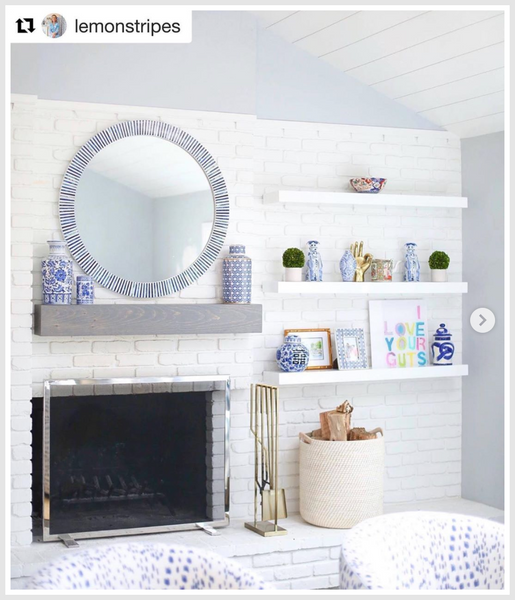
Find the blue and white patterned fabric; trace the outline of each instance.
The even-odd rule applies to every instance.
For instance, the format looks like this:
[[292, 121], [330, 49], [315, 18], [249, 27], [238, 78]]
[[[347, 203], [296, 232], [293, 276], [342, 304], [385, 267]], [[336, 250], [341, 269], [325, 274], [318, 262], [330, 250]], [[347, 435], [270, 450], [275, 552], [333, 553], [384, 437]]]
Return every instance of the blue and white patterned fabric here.
[[387, 590], [408, 589], [457, 590], [504, 589], [504, 525], [483, 519], [455, 514], [422, 511], [399, 513], [373, 518], [362, 522], [347, 533], [340, 557], [340, 589], [383, 589]]
[[165, 590], [169, 589], [198, 590], [208, 589], [215, 590], [248, 590], [273, 589], [251, 571], [243, 568], [235, 562], [212, 553], [177, 545], [142, 543], [130, 543], [113, 545], [80, 552], [73, 551], [43, 568], [39, 573], [30, 580], [27, 589], [80, 590], [88, 589], [115, 590]]

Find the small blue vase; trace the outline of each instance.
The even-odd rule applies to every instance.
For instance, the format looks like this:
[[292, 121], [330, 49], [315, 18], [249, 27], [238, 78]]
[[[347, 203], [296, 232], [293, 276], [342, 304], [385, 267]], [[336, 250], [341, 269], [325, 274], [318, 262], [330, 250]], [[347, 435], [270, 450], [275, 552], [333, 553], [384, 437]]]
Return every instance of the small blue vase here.
[[276, 357], [277, 363], [281, 370], [285, 372], [302, 372], [307, 368], [309, 361], [309, 349], [301, 343], [301, 337], [291, 334], [286, 336], [284, 343], [276, 352]]
[[452, 365], [452, 361], [455, 350], [454, 344], [451, 340], [452, 334], [451, 335], [443, 322], [437, 330], [433, 337], [434, 340], [431, 346], [432, 357], [433, 365], [438, 366]]
[[252, 287], [252, 260], [245, 255], [245, 245], [231, 245], [229, 249], [229, 256], [223, 260], [223, 299], [224, 303], [229, 303], [244, 304], [251, 303]]
[[42, 275], [43, 303], [47, 305], [66, 305], [71, 304], [72, 300], [73, 274], [72, 276], [72, 261], [66, 253], [66, 244], [64, 241], [48, 240], [49, 256], [42, 260]]
[[345, 250], [345, 251], [340, 261], [340, 270], [343, 282], [353, 282], [357, 265], [356, 260], [350, 250]]
[[89, 276], [83, 275], [79, 275], [76, 279], [76, 300], [77, 304], [84, 305], [92, 305], [94, 302], [94, 287], [93, 278]]

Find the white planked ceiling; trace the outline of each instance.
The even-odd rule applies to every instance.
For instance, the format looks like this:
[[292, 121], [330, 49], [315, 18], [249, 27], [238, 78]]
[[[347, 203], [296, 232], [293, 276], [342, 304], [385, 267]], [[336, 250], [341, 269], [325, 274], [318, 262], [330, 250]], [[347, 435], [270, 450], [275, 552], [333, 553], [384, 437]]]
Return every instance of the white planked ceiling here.
[[468, 137], [504, 130], [504, 16], [502, 11], [471, 10], [433, 11], [302, 11], [255, 11], [262, 26], [299, 48], [304, 50], [425, 117], [432, 122], [462, 137]]

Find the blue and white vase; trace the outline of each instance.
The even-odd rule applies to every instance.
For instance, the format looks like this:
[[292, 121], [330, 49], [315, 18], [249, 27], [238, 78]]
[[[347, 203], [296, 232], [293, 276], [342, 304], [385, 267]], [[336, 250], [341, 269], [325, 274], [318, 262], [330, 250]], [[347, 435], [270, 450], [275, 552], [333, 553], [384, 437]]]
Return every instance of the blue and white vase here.
[[342, 278], [343, 282], [353, 282], [357, 265], [356, 260], [351, 251], [347, 249], [344, 253], [340, 261], [339, 265]]
[[285, 372], [302, 372], [307, 368], [309, 361], [309, 351], [307, 347], [302, 344], [300, 337], [292, 334], [286, 336], [284, 343], [276, 352], [276, 357], [277, 363], [281, 370]]
[[223, 260], [223, 301], [226, 303], [244, 304], [251, 303], [252, 285], [252, 260], [245, 255], [245, 245], [231, 245], [229, 249], [229, 256]]
[[445, 326], [443, 322], [437, 330], [433, 337], [434, 340], [431, 346], [432, 358], [433, 365], [437, 366], [452, 365], [452, 361], [455, 349], [453, 342], [451, 340], [452, 335]]
[[90, 305], [94, 303], [94, 285], [93, 278], [89, 276], [85, 275], [79, 275], [76, 279], [76, 303], [82, 305]]
[[417, 244], [413, 243], [406, 243], [405, 246], [406, 251], [405, 256], [405, 268], [404, 281], [409, 282], [420, 282], [420, 263], [416, 253]]
[[308, 242], [307, 270], [306, 275], [306, 280], [313, 282], [318, 281], [322, 282], [323, 272], [323, 265], [322, 258], [318, 249], [319, 243], [318, 241], [313, 240]]
[[73, 274], [72, 276], [72, 261], [66, 253], [66, 243], [62, 241], [51, 240], [47, 242], [49, 246], [49, 256], [42, 260], [42, 275], [43, 303], [49, 305], [66, 305], [71, 304], [72, 300]]

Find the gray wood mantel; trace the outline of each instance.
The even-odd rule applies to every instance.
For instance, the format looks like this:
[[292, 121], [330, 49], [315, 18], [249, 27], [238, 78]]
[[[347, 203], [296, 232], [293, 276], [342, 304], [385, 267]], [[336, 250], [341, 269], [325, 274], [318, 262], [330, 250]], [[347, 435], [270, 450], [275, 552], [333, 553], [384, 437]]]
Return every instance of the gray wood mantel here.
[[35, 305], [34, 330], [38, 336], [87, 336], [126, 335], [185, 334], [262, 333], [262, 305], [257, 304], [146, 304], [72, 305]]

